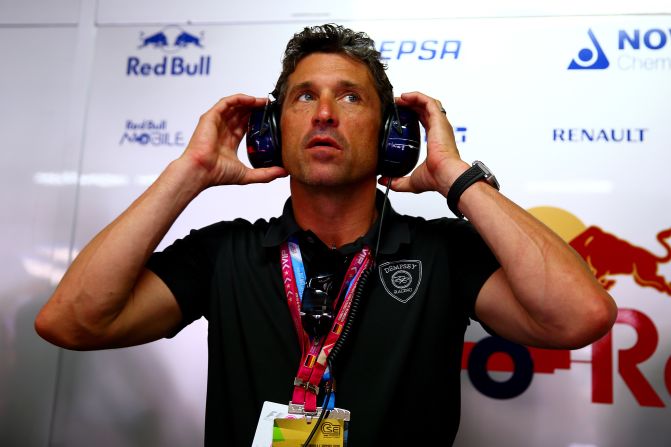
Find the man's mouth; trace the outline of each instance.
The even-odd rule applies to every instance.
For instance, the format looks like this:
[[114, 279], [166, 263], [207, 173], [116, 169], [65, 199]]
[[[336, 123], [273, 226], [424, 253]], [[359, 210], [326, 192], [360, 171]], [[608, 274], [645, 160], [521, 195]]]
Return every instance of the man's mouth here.
[[309, 149], [323, 147], [328, 147], [337, 149], [342, 150], [341, 145], [333, 138], [326, 136], [314, 136], [308, 141], [307, 148]]

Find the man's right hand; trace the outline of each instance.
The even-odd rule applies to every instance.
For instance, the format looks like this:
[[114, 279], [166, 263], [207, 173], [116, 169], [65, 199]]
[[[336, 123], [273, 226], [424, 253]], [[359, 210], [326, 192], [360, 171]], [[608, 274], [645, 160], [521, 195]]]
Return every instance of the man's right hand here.
[[212, 108], [202, 115], [186, 149], [178, 161], [186, 163], [189, 169], [195, 169], [197, 175], [193, 178], [200, 180], [202, 189], [212, 186], [235, 184], [240, 185], [254, 183], [266, 183], [287, 175], [286, 170], [280, 167], [274, 167], [253, 169], [246, 166], [241, 162], [238, 156], [238, 147], [245, 133], [249, 117], [252, 109], [264, 106], [267, 98], [258, 98], [242, 94], [236, 94], [219, 100]]
[[251, 110], [264, 105], [266, 99], [238, 94], [220, 100], [202, 116], [184, 153], [176, 160], [169, 164], [154, 183], [127, 209], [84, 247], [68, 269], [53, 295], [45, 305], [36, 319], [36, 329], [41, 336], [54, 344], [71, 349], [96, 349], [126, 346], [149, 342], [172, 334], [178, 327], [182, 319], [181, 311], [171, 291], [155, 274], [145, 268], [147, 261], [178, 216], [199, 193], [211, 186], [268, 182], [288, 174], [280, 167], [252, 169], [244, 165], [237, 156], [238, 147], [246, 129]]

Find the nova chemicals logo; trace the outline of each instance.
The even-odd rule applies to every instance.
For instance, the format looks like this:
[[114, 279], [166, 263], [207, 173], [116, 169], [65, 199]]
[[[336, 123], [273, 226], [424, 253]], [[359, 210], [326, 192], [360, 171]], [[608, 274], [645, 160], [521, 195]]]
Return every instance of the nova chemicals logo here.
[[136, 77], [165, 76], [210, 76], [211, 56], [205, 54], [200, 50], [204, 49], [203, 41], [204, 33], [193, 34], [184, 30], [180, 27], [175, 25], [169, 25], [158, 31], [148, 34], [144, 32], [140, 33], [137, 51], [141, 52], [141, 56], [129, 56], [126, 65], [126, 75]]
[[[660, 28], [643, 29], [635, 28], [613, 30], [611, 33], [600, 32], [598, 41], [591, 28], [587, 32], [591, 45], [580, 50], [577, 55], [571, 61], [568, 67], [569, 70], [604, 70], [610, 67], [628, 71], [652, 71], [671, 70], [671, 28]], [[605, 56], [607, 51], [610, 57]]]
[[569, 65], [568, 69], [572, 70], [579, 69], [605, 69], [609, 67], [609, 62], [599, 43], [593, 33], [591, 29], [587, 32], [593, 46], [593, 49], [588, 48], [584, 48], [579, 51], [577, 58], [579, 60], [573, 59]]
[[119, 146], [129, 144], [149, 147], [164, 146], [176, 146], [180, 147], [185, 145], [185, 140], [182, 131], [171, 132], [168, 130], [167, 121], [165, 120], [158, 121], [150, 120], [137, 121], [127, 120], [124, 127], [124, 131], [119, 142]]

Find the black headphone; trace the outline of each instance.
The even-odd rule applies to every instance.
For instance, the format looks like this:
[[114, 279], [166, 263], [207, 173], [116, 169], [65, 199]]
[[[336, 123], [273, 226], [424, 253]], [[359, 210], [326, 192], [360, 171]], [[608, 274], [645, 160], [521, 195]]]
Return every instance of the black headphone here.
[[[386, 177], [402, 177], [411, 172], [418, 160], [421, 140], [418, 116], [413, 110], [393, 104], [386, 109], [381, 130], [377, 173]], [[281, 143], [279, 123], [280, 108], [275, 100], [262, 107], [253, 110], [249, 119], [246, 137], [247, 152], [251, 165], [255, 168], [277, 166], [282, 166]]]

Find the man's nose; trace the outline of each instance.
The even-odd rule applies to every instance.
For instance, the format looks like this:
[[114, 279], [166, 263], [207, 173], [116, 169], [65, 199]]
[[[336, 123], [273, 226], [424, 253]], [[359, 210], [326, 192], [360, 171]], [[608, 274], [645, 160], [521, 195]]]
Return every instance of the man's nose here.
[[313, 120], [313, 125], [319, 125], [323, 126], [325, 125], [334, 126], [338, 124], [337, 113], [337, 106], [335, 102], [332, 98], [320, 98], [318, 102], [317, 107]]

